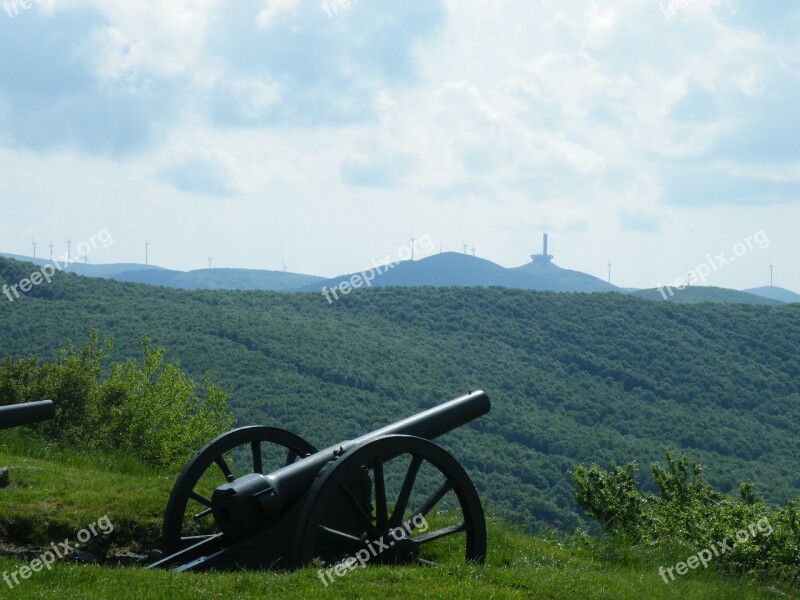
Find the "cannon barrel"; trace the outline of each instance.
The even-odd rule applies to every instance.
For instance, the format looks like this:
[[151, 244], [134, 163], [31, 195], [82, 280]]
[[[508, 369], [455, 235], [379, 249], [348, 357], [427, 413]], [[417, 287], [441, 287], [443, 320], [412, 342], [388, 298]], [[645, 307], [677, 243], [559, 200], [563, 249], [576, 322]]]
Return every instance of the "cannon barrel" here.
[[0, 429], [5, 429], [32, 424], [52, 419], [54, 416], [54, 406], [52, 400], [44, 400], [34, 402], [17, 404], [0, 407]]
[[301, 497], [312, 485], [317, 475], [326, 465], [351, 448], [388, 435], [411, 435], [431, 440], [468, 423], [489, 412], [491, 406], [488, 396], [482, 391], [475, 391], [432, 408], [405, 419], [352, 440], [340, 443], [281, 468], [268, 475], [254, 473], [246, 475], [219, 487], [214, 491], [211, 501], [213, 514], [217, 525], [227, 537], [234, 540], [252, 533], [255, 528], [266, 526]]

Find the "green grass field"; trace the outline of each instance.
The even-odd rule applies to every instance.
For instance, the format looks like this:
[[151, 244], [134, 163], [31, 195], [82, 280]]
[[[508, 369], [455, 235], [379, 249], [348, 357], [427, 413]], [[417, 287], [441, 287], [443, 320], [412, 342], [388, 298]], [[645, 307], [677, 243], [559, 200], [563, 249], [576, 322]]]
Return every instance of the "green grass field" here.
[[[455, 556], [436, 567], [371, 567], [354, 569], [324, 586], [314, 567], [295, 572], [182, 574], [144, 569], [82, 565], [56, 560], [51, 570], [43, 568], [22, 580], [19, 570], [32, 559], [0, 558], [0, 575], [7, 573], [10, 584], [0, 580], [0, 597], [19, 598], [388, 598], [768, 598], [796, 596], [788, 584], [731, 579], [709, 570], [692, 572], [666, 585], [658, 574], [659, 565], [671, 566], [697, 551], [693, 549], [620, 548], [605, 540], [561, 541], [529, 536], [491, 517], [489, 521], [489, 552], [485, 566], [465, 564]], [[10, 466], [12, 486], [0, 491], [0, 536], [5, 547], [46, 547], [68, 539], [73, 546], [78, 532], [106, 515], [114, 530], [92, 536], [87, 548], [102, 553], [124, 550], [144, 552], [157, 546], [163, 509], [174, 479], [174, 474], [154, 472], [134, 460], [43, 449], [14, 432], [0, 434], [0, 464]], [[18, 585], [14, 584], [11, 573], [17, 573]]]

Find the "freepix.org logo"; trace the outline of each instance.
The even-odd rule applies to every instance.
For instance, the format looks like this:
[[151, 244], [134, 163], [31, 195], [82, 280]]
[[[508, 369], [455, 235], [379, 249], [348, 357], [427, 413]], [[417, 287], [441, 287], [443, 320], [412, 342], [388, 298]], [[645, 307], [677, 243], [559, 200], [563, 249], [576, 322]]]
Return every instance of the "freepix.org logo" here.
[[435, 245], [429, 235], [425, 234], [418, 239], [412, 237], [412, 245], [399, 248], [397, 254], [398, 260], [391, 262], [390, 257], [386, 257], [380, 262], [373, 259], [372, 266], [341, 281], [330, 289], [326, 285], [322, 289], [322, 294], [330, 304], [339, 299], [339, 294], [346, 295], [356, 288], [371, 287], [374, 279], [400, 264], [400, 262], [414, 259], [415, 251], [421, 251], [422, 255], [434, 251]]
[[113, 531], [114, 527], [108, 516], [104, 515], [95, 522], [82, 529], [76, 533], [77, 542], [71, 542], [69, 538], [60, 543], [51, 542], [49, 548], [42, 553], [39, 557], [11, 572], [3, 571], [2, 580], [12, 589], [21, 584], [20, 579], [27, 580], [35, 573], [40, 572], [44, 569], [51, 570], [54, 563], [58, 560], [66, 557], [82, 544], [89, 542], [92, 538], [101, 535], [108, 535]]
[[[56, 270], [63, 270], [69, 267], [69, 256], [65, 254], [57, 258], [51, 258], [50, 262], [43, 265], [38, 271], [34, 271], [30, 276], [21, 280], [17, 283], [12, 285], [4, 284], [2, 288], [2, 294], [6, 296], [11, 303], [20, 298], [21, 294], [28, 294], [34, 287], [46, 282], [51, 283]], [[107, 249], [114, 242], [113, 238], [107, 229], [103, 229], [85, 241], [81, 242], [77, 247], [78, 255], [86, 257], [93, 249], [97, 249], [98, 244]]]

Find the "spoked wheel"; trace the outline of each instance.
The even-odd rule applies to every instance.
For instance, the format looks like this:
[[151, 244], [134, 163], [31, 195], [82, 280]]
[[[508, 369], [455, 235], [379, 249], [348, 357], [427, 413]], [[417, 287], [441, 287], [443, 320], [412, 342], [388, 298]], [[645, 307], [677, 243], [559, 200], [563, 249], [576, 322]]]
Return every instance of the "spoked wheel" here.
[[[360, 565], [369, 563], [395, 564], [432, 564], [463, 552], [466, 560], [482, 563], [486, 552], [486, 531], [484, 515], [478, 494], [464, 469], [450, 454], [430, 441], [418, 437], [397, 435], [384, 437], [349, 450], [320, 475], [312, 487], [300, 517], [293, 561], [297, 567], [316, 561], [331, 564], [354, 556]], [[365, 497], [363, 481], [367, 480]]]
[[163, 532], [165, 554], [171, 554], [220, 533], [215, 527], [211, 509], [211, 494], [216, 487], [248, 473], [268, 473], [316, 452], [315, 448], [301, 437], [279, 428], [259, 426], [251, 426], [233, 430], [221, 435], [202, 448], [186, 466], [179, 476], [169, 498], [165, 513]]

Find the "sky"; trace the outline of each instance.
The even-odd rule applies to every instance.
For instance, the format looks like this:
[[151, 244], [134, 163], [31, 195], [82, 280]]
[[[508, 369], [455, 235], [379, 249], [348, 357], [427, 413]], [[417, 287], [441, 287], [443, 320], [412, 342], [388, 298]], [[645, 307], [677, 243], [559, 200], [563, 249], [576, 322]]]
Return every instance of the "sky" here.
[[147, 241], [150, 264], [185, 270], [214, 266], [268, 269], [332, 276], [396, 257], [412, 237], [431, 239], [433, 251], [467, 251], [507, 267], [520, 266], [541, 250], [541, 233], [548, 232], [555, 264], [601, 277], [626, 288], [670, 284], [690, 271], [709, 272], [699, 283], [741, 289], [769, 284], [772, 263], [775, 284], [800, 292], [800, 235], [800, 39], [800, 4], [789, 0], [295, 0], [0, 0], [0, 251], [37, 256], [65, 253], [68, 238], [76, 246], [105, 229], [114, 243], [91, 250], [89, 263], [144, 262]]

